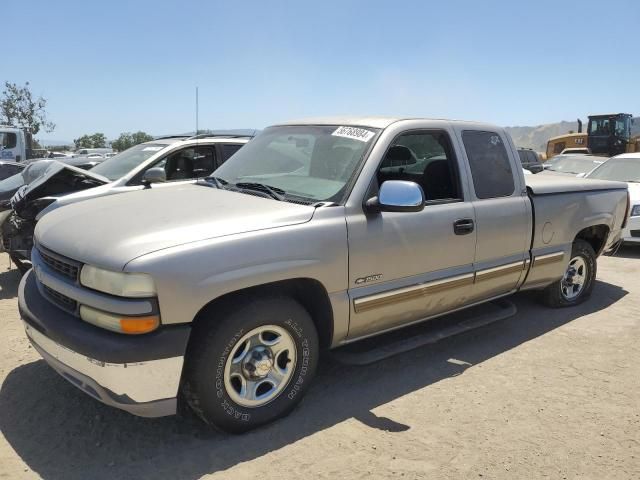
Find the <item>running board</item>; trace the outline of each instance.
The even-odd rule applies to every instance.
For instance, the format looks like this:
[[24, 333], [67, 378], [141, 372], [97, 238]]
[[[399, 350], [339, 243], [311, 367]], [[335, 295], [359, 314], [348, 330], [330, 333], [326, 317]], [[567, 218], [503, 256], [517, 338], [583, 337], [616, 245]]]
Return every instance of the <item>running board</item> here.
[[352, 365], [365, 365], [377, 362], [450, 337], [514, 316], [517, 312], [517, 307], [510, 301], [503, 299], [499, 299], [418, 324], [397, 330], [393, 332], [362, 340], [336, 349], [330, 352], [333, 358], [342, 363]]

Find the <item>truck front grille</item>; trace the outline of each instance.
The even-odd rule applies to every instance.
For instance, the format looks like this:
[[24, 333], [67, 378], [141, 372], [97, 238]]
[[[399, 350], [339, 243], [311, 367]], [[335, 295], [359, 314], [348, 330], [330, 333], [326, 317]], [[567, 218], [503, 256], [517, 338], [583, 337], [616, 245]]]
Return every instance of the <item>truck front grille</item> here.
[[75, 313], [77, 306], [77, 302], [74, 300], [56, 291], [45, 285], [42, 285], [46, 293], [51, 300], [60, 307], [72, 313]]
[[79, 272], [79, 265], [74, 263], [71, 261], [57, 255], [55, 257], [45, 252], [39, 248], [38, 251], [44, 263], [49, 267], [55, 271], [74, 281], [77, 281]]

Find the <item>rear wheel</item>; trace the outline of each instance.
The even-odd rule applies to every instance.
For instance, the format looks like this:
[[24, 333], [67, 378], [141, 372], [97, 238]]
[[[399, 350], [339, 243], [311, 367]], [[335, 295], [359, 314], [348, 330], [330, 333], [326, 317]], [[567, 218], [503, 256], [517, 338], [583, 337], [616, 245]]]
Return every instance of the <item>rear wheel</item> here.
[[548, 286], [543, 292], [542, 297], [545, 304], [552, 307], [564, 307], [578, 304], [586, 300], [591, 295], [595, 281], [597, 268], [596, 255], [591, 245], [587, 242], [578, 238], [573, 244], [571, 258], [561, 279]]
[[309, 314], [300, 304], [289, 298], [265, 298], [238, 305], [234, 305], [216, 312], [216, 318], [205, 319], [194, 329], [193, 338], [186, 361], [182, 392], [190, 407], [207, 423], [221, 430], [236, 433], [247, 431], [286, 415], [300, 402], [314, 375], [318, 360], [319, 352], [317, 332]]

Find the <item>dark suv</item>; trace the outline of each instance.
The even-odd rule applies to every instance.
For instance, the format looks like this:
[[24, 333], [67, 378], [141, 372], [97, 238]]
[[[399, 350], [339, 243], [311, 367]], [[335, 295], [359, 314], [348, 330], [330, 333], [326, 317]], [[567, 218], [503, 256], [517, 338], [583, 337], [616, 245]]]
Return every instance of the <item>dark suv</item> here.
[[538, 173], [543, 170], [543, 166], [537, 153], [531, 149], [523, 148], [519, 148], [518, 152], [522, 167], [528, 170], [532, 173]]

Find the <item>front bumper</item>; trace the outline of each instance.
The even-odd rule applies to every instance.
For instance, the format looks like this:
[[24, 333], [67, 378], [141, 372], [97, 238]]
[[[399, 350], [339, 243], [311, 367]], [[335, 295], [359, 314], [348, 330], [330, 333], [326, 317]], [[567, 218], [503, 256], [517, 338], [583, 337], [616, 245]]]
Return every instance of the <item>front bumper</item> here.
[[170, 415], [176, 412], [178, 391], [186, 347], [191, 328], [186, 325], [163, 327], [151, 333], [137, 336], [120, 334], [101, 329], [89, 324], [51, 304], [40, 291], [33, 271], [29, 271], [22, 279], [19, 289], [19, 310], [24, 323], [27, 336], [46, 362], [66, 379], [86, 393], [104, 403], [140, 416], [151, 417]]

